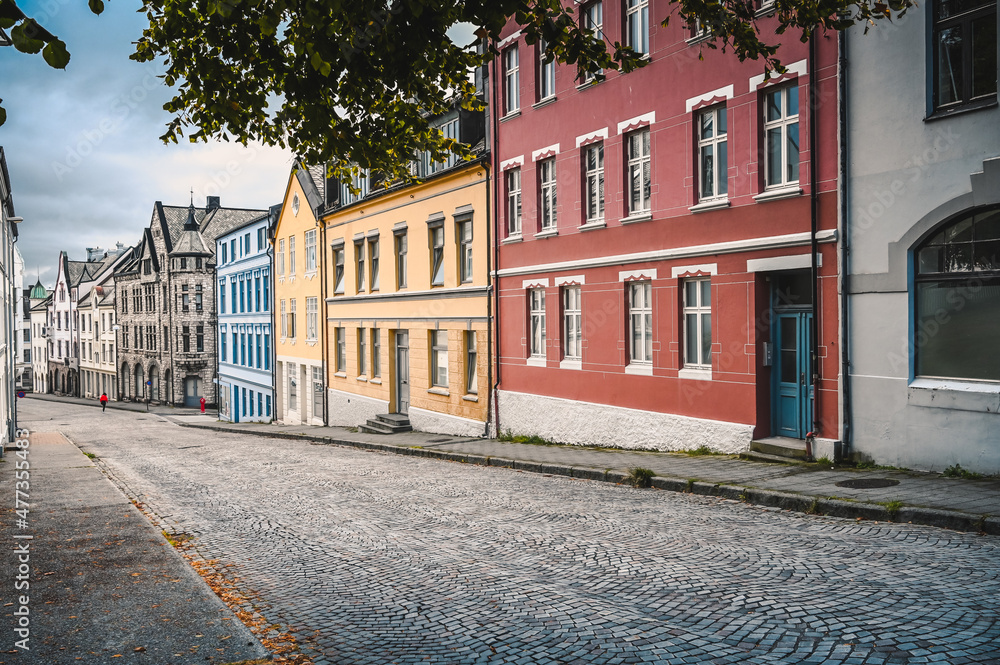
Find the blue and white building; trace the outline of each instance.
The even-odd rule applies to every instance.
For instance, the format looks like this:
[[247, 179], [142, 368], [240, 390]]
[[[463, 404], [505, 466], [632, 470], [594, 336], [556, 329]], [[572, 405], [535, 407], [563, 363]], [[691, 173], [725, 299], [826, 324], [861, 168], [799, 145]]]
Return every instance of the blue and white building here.
[[219, 419], [235, 422], [270, 422], [274, 416], [273, 362], [273, 343], [271, 311], [272, 303], [269, 243], [267, 238], [268, 216], [264, 215], [219, 237], [216, 242], [218, 306], [219, 392]]

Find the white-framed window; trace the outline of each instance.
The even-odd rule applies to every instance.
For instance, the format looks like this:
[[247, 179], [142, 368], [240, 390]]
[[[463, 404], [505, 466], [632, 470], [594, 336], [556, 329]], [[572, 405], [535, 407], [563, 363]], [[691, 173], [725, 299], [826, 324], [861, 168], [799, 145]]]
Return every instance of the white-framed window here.
[[528, 290], [529, 310], [529, 357], [544, 358], [546, 353], [545, 345], [546, 341], [545, 320], [545, 292], [543, 288], [536, 288]]
[[515, 44], [503, 51], [504, 102], [504, 115], [513, 113], [519, 110], [519, 65], [518, 44]]
[[323, 379], [323, 372], [321, 367], [312, 367], [312, 388], [313, 410], [311, 414], [313, 418], [323, 419], [324, 384]]
[[444, 229], [443, 224], [429, 227], [431, 257], [431, 285], [444, 285]]
[[336, 347], [335, 364], [335, 371], [339, 373], [346, 373], [347, 366], [346, 351], [346, 328], [338, 326], [335, 330], [335, 343]]
[[366, 276], [366, 268], [365, 264], [366, 260], [365, 253], [365, 242], [363, 239], [354, 242], [356, 283], [357, 287], [357, 292], [360, 293], [365, 290]]
[[652, 310], [652, 286], [650, 281], [634, 281], [628, 283], [629, 309], [630, 359], [631, 363], [648, 364], [652, 363], [652, 339], [653, 333]]
[[296, 272], [296, 236], [293, 235], [288, 237], [288, 270], [290, 276], [294, 276]]
[[711, 341], [712, 337], [711, 318], [711, 287], [710, 278], [685, 280], [684, 285], [684, 301], [683, 305], [684, 327], [684, 367], [711, 369]]
[[278, 276], [282, 278], [285, 274], [285, 238], [278, 239], [278, 249], [276, 257], [276, 267]]
[[767, 91], [764, 96], [765, 174], [765, 187], [785, 186], [799, 182], [799, 101], [798, 86], [793, 84]]
[[366, 197], [369, 192], [369, 172], [365, 169], [360, 169], [358, 173], [351, 176], [351, 185], [360, 192], [355, 195], [351, 190], [350, 186], [346, 182], [341, 185], [341, 201], [342, 205], [348, 205]]
[[627, 135], [627, 166], [629, 215], [636, 215], [650, 212], [651, 178], [650, 133], [649, 128], [645, 128]]
[[[458, 118], [445, 123], [440, 127], [445, 139], [454, 139], [456, 142], [460, 140], [460, 123]], [[454, 166], [458, 163], [458, 156], [450, 150], [442, 168], [450, 168]]]
[[288, 338], [288, 333], [286, 303], [285, 299], [281, 299], [279, 304], [280, 316], [280, 330], [282, 338]]
[[465, 390], [467, 394], [478, 394], [478, 369], [477, 340], [476, 331], [466, 331], [464, 336], [465, 338]]
[[344, 248], [342, 246], [337, 248], [333, 249], [334, 277], [334, 294], [344, 294], [345, 263]]
[[358, 375], [360, 377], [366, 376], [367, 368], [367, 339], [364, 328], [357, 328], [357, 342], [358, 346], [357, 353]]
[[457, 227], [457, 232], [459, 267], [460, 283], [467, 283], [473, 281], [473, 225], [472, 220], [458, 222]]
[[541, 230], [556, 229], [557, 213], [556, 159], [552, 157], [538, 162], [539, 182], [539, 203], [540, 225]]
[[370, 330], [371, 342], [371, 358], [372, 378], [379, 378], [381, 375], [380, 369], [381, 365], [380, 348], [381, 350], [380, 339], [380, 332], [378, 328], [373, 328]]
[[626, 0], [626, 45], [632, 48], [637, 54], [649, 54], [649, 0]]
[[521, 195], [521, 172], [520, 168], [512, 168], [505, 173], [506, 195], [507, 204], [506, 208], [507, 212], [507, 226], [508, 236], [517, 236], [521, 235], [522, 210]]
[[448, 384], [448, 332], [445, 330], [430, 331], [431, 343], [431, 386], [436, 387], [447, 388]]
[[297, 299], [293, 298], [289, 300], [288, 329], [289, 337], [295, 340], [297, 332], [296, 327]]
[[582, 356], [582, 319], [581, 286], [564, 286], [562, 290], [563, 320], [563, 359], [580, 360]]
[[307, 326], [307, 340], [315, 342], [318, 338], [318, 297], [306, 297], [306, 304]]
[[728, 151], [727, 110], [725, 105], [700, 112], [697, 117], [698, 129], [698, 153], [699, 167], [698, 176], [700, 201], [725, 198], [728, 193]]
[[407, 233], [404, 231], [400, 233], [396, 233], [394, 239], [396, 259], [396, 274], [397, 288], [401, 289], [407, 287]]
[[538, 77], [537, 84], [538, 102], [551, 98], [555, 95], [555, 60], [547, 55], [547, 45], [544, 39], [538, 42], [537, 51]]
[[368, 239], [368, 249], [369, 263], [371, 292], [379, 290], [379, 242], [378, 238]]
[[586, 223], [596, 223], [604, 220], [604, 206], [605, 202], [604, 181], [604, 148], [603, 143], [597, 143], [585, 147], [583, 154], [584, 178], [584, 206]]
[[[582, 5], [580, 12], [580, 26], [592, 33], [595, 38], [604, 40], [603, 25], [603, 6], [601, 1], [599, 0]], [[583, 83], [589, 83], [593, 81], [598, 77], [603, 75], [603, 70], [599, 70], [594, 72], [586, 71], [581, 72], [581, 78]]]
[[288, 382], [289, 404], [289, 409], [293, 410], [297, 410], [297, 385], [298, 365], [295, 363], [288, 363]]
[[315, 272], [317, 268], [316, 243], [316, 229], [310, 229], [305, 232], [305, 272]]

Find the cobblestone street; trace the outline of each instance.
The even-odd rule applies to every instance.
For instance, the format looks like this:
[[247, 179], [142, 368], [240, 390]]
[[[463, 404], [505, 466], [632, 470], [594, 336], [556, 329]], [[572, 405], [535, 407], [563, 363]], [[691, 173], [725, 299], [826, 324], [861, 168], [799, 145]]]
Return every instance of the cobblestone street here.
[[18, 423], [34, 432], [61, 431], [83, 450], [97, 456], [113, 481], [175, 531], [192, 535], [202, 557], [221, 560], [270, 606], [270, 619], [291, 625], [316, 665], [379, 663], [873, 663], [1000, 663], [1000, 539], [905, 524], [857, 522], [783, 512], [725, 500], [327, 446], [182, 428], [157, 415], [24, 401]]

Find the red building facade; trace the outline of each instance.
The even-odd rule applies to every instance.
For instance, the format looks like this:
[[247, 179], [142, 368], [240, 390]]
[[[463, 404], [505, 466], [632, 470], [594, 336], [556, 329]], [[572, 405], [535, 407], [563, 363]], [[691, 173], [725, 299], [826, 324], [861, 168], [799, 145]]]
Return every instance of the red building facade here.
[[[726, 452], [746, 451], [752, 439], [779, 436], [803, 439], [812, 431], [824, 446], [838, 437], [839, 344], [837, 257], [837, 35], [818, 36], [808, 45], [787, 34], [779, 54], [787, 73], [766, 79], [762, 62], [746, 62], [699, 44], [700, 35], [675, 20], [662, 27], [671, 5], [657, 0], [606, 0], [572, 4], [586, 25], [649, 55], [648, 67], [584, 80], [574, 66], [544, 63], [544, 44], [528, 45], [513, 21], [503, 31], [494, 72], [496, 150], [498, 359], [497, 424], [499, 431], [539, 435], [563, 442], [665, 450], [708, 448]], [[773, 30], [776, 20], [763, 7], [758, 21], [763, 31]]]

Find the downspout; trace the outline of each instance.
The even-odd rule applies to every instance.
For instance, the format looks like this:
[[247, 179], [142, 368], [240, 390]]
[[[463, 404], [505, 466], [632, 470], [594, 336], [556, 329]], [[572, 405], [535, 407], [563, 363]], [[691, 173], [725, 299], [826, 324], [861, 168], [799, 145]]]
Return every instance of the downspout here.
[[324, 426], [328, 425], [329, 393], [327, 386], [328, 352], [328, 342], [326, 334], [327, 327], [325, 319], [328, 308], [326, 301], [326, 260], [320, 260], [319, 252], [322, 251], [325, 259], [325, 223], [322, 217], [322, 211], [325, 204], [325, 176], [324, 179], [324, 187], [321, 195], [324, 199], [316, 209], [316, 215], [319, 228], [320, 240], [317, 247], [317, 260], [319, 264], [321, 293], [320, 302], [322, 306], [322, 316], [317, 311], [318, 325], [324, 329], [318, 332], [321, 345], [321, 367], [323, 387], [323, 408], [322, 421]]
[[[272, 423], [277, 420], [276, 415], [278, 411], [278, 406], [277, 402], [278, 394], [276, 383], [276, 363], [277, 349], [275, 292], [276, 288], [276, 270], [274, 252], [274, 238], [269, 236], [268, 241], [269, 272], [270, 276], [268, 290], [270, 294], [269, 301], [270, 331], [271, 342], [269, 351], [272, 386]], [[272, 221], [269, 216], [268, 226], [277, 223], [277, 219]]]
[[847, 102], [847, 78], [848, 67], [846, 31], [841, 31], [838, 35], [839, 56], [838, 60], [839, 70], [838, 82], [840, 163], [839, 168], [840, 198], [840, 269], [841, 317], [842, 409], [841, 458], [847, 460], [852, 438], [852, 418], [850, 370], [850, 259], [849, 188], [849, 182], [847, 176], [849, 168], [849, 152]]
[[[490, 189], [492, 185], [490, 180], [492, 164], [486, 163], [486, 216], [487, 266], [487, 339], [488, 349], [487, 358], [493, 359], [493, 342], [492, 337], [494, 328], [493, 323], [493, 304], [492, 300], [493, 280], [491, 276], [492, 266], [489, 248], [491, 247], [491, 225], [492, 221]], [[487, 414], [485, 426], [484, 437], [489, 439], [492, 421], [491, 409], [487, 400]], [[492, 361], [489, 361], [487, 369], [487, 386], [492, 385]], [[493, 161], [491, 157], [487, 162]]]
[[215, 360], [216, 368], [215, 372], [216, 402], [217, 420], [222, 421], [221, 406], [221, 361], [220, 356], [223, 334], [221, 331], [221, 315], [218, 296], [215, 290], [218, 285], [218, 260], [221, 255], [218, 245], [218, 240], [214, 260], [213, 278], [211, 282], [211, 288], [213, 293], [212, 298], [215, 303], [214, 311], [216, 312], [216, 323], [215, 328], [217, 336], [217, 340], [215, 352]]
[[[493, 172], [494, 201], [499, 208], [499, 189], [500, 173], [498, 167], [499, 145], [498, 121], [499, 105], [497, 69], [499, 61], [495, 43], [492, 39], [490, 51], [493, 55], [490, 71], [493, 95], [490, 111], [492, 134], [491, 160]], [[492, 389], [494, 420], [494, 427], [497, 437], [501, 434], [498, 391], [501, 383], [501, 362], [499, 338], [499, 320], [500, 316], [499, 299], [499, 274], [490, 274], [493, 300], [493, 311], [497, 320], [492, 329], [497, 336], [491, 353], [492, 359], [491, 366], [495, 364], [496, 373]], [[493, 219], [494, 242], [493, 247], [493, 272], [499, 271], [499, 249], [500, 243], [499, 214], [494, 214]]]
[[812, 414], [812, 433], [814, 438], [821, 433], [821, 422], [819, 416], [820, 393], [819, 386], [819, 359], [818, 355], [820, 310], [819, 301], [817, 252], [819, 248], [817, 239], [818, 225], [818, 159], [817, 122], [818, 110], [818, 89], [816, 69], [816, 37], [815, 32], [809, 38], [809, 96], [810, 112], [809, 116], [810, 152], [810, 178], [811, 238], [811, 282], [813, 309], [813, 315], [810, 326], [811, 330], [811, 383], [813, 395]]

